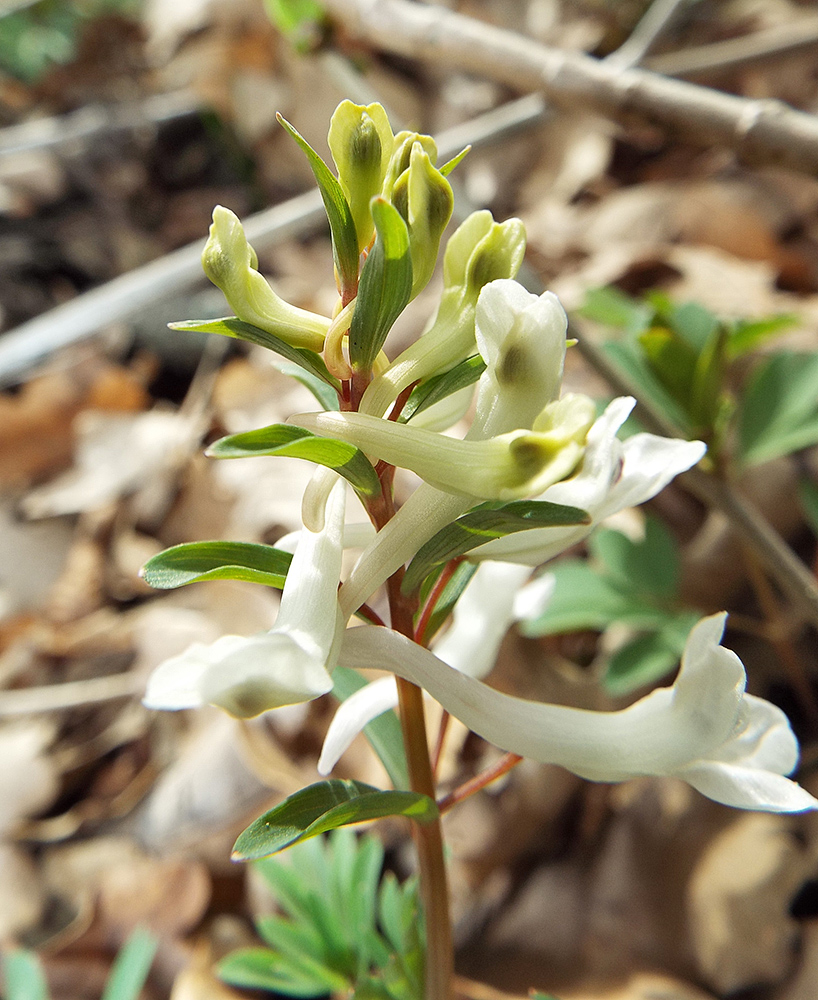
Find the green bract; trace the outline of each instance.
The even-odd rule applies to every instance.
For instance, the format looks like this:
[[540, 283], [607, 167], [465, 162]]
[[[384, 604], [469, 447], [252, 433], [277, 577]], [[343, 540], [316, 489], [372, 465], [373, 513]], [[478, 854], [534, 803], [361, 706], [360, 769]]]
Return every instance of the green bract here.
[[256, 269], [257, 257], [247, 240], [241, 223], [235, 214], [221, 205], [214, 209], [210, 234], [202, 255], [202, 264], [206, 275], [222, 292], [238, 318], [274, 335], [294, 347], [321, 351], [330, 320], [291, 305], [280, 298]]

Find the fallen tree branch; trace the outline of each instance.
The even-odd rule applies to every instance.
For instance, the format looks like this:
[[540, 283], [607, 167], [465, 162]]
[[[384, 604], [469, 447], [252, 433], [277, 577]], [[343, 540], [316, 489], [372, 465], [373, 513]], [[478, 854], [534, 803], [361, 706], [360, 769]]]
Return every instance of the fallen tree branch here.
[[325, 0], [326, 8], [352, 38], [393, 53], [490, 78], [521, 90], [539, 90], [558, 107], [569, 110], [592, 111], [620, 122], [647, 121], [700, 146], [719, 144], [733, 148], [740, 157], [757, 162], [785, 164], [811, 173], [818, 171], [818, 116], [800, 112], [777, 100], [753, 100], [720, 92], [639, 69], [619, 69], [584, 54], [544, 46], [516, 34], [436, 6], [428, 6], [401, 0]]

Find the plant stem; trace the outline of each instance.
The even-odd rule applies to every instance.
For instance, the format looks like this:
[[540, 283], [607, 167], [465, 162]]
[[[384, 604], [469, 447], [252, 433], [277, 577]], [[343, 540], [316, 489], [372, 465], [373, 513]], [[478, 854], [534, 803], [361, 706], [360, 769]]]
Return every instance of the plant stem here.
[[438, 802], [438, 808], [442, 814], [453, 806], [474, 794], [515, 767], [523, 758], [515, 753], [505, 753], [495, 764], [483, 771], [442, 798]]
[[[447, 875], [445, 865], [441, 824], [439, 818], [432, 822], [412, 825], [417, 850], [421, 891], [424, 905], [426, 944], [425, 987], [425, 1000], [450, 1000], [453, 974], [453, 956]], [[434, 782], [428, 750], [422, 690], [409, 682], [397, 677], [401, 717], [410, 781], [412, 790], [435, 798]]]
[[[441, 823], [439, 818], [432, 822], [412, 825], [417, 852], [421, 892], [424, 905], [426, 942], [425, 1000], [451, 1000], [453, 972], [453, 952], [447, 876], [445, 864]], [[422, 689], [405, 680], [397, 677], [401, 721], [411, 789], [435, 799], [435, 785], [429, 753]], [[404, 573], [402, 568], [390, 578], [387, 584], [392, 628], [411, 638], [414, 632], [411, 610], [399, 587]]]

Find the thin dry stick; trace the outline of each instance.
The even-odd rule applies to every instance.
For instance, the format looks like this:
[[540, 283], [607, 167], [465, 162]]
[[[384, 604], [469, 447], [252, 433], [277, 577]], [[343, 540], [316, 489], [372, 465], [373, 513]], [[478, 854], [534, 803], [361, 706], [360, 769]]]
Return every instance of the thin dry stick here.
[[658, 39], [665, 33], [678, 16], [682, 8], [688, 4], [691, 0], [654, 0], [624, 43], [617, 49], [605, 58], [606, 65], [622, 69], [630, 68], [641, 64]]
[[790, 681], [802, 708], [814, 727], [818, 721], [818, 701], [809, 681], [808, 672], [789, 635], [782, 633], [779, 623], [782, 615], [782, 611], [768, 579], [755, 553], [750, 547], [745, 545], [744, 550], [745, 560], [751, 585], [756, 595], [760, 609], [767, 625], [766, 638], [775, 651]]
[[[818, 583], [808, 569], [752, 503], [737, 492], [731, 484], [694, 468], [683, 475], [680, 480], [688, 490], [709, 507], [720, 510], [749, 545], [767, 572], [798, 611], [813, 627], [818, 628]], [[577, 337], [579, 350], [595, 370], [619, 393], [639, 396], [627, 378], [590, 337], [575, 329], [573, 322], [568, 336]], [[640, 398], [639, 420], [652, 432], [673, 437], [678, 436], [678, 431], [666, 417], [646, 399]]]
[[782, 25], [736, 38], [648, 58], [643, 65], [651, 71], [671, 76], [682, 77], [707, 73], [727, 71], [787, 55], [795, 55], [818, 47], [818, 16], [808, 16], [786, 25]]
[[799, 112], [776, 100], [751, 100], [637, 69], [620, 70], [587, 55], [544, 46], [511, 32], [441, 8], [396, 0], [326, 0], [326, 7], [351, 37], [387, 51], [490, 78], [522, 90], [540, 90], [556, 105], [568, 110], [592, 111], [623, 123], [639, 119], [676, 133], [699, 145], [721, 144], [733, 148], [740, 156], [767, 163], [783, 163], [810, 172], [818, 171], [818, 116]]

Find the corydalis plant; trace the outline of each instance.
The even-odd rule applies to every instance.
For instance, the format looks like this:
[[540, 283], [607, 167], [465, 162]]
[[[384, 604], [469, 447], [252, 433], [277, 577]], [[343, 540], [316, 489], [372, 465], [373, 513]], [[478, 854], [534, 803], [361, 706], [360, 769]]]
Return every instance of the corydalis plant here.
[[[346, 102], [333, 115], [329, 139], [337, 176], [289, 123], [281, 122], [308, 156], [327, 210], [339, 298], [332, 317], [319, 316], [281, 301], [263, 277], [237, 217], [217, 207], [203, 258], [206, 274], [222, 289], [236, 316], [178, 325], [217, 332], [265, 346], [298, 365], [322, 409], [216, 442], [208, 453], [217, 458], [288, 454], [317, 465], [302, 506], [305, 524], [292, 557], [284, 548], [219, 541], [178, 546], [148, 562], [144, 576], [158, 587], [229, 576], [284, 588], [277, 625], [256, 637], [226, 636], [209, 646], [198, 645], [158, 667], [149, 682], [146, 704], [171, 709], [212, 704], [242, 718], [334, 691], [347, 700], [330, 729], [319, 766], [326, 774], [352, 737], [364, 727], [397, 787], [391, 791], [332, 779], [303, 789], [252, 824], [236, 843], [236, 858], [257, 858], [339, 826], [392, 814], [413, 818], [427, 936], [425, 997], [450, 996], [452, 956], [443, 845], [424, 715], [423, 689], [476, 732], [505, 750], [563, 766], [592, 781], [615, 782], [642, 775], [676, 775], [715, 800], [743, 808], [794, 811], [818, 807], [818, 802], [786, 777], [797, 762], [797, 744], [785, 716], [767, 702], [744, 694], [745, 672], [737, 656], [720, 645], [725, 616], [706, 618], [691, 631], [675, 685], [655, 691], [621, 712], [600, 713], [524, 701], [494, 690], [484, 682], [511, 621], [538, 617], [548, 596], [548, 581], [529, 582], [530, 569], [566, 550], [609, 514], [648, 499], [704, 455], [704, 444], [638, 434], [621, 443], [616, 435], [635, 401], [615, 399], [599, 417], [587, 396], [560, 393], [568, 322], [554, 295], [533, 296], [513, 281], [525, 251], [520, 221], [495, 222], [487, 211], [474, 213], [459, 226], [445, 245], [441, 302], [425, 333], [394, 359], [389, 357], [388, 335], [395, 320], [432, 274], [453, 201], [446, 176], [461, 157], [439, 167], [433, 139], [406, 131], [394, 136], [383, 108]], [[344, 496], [352, 491], [372, 525], [359, 560], [345, 580], [340, 581], [342, 546], [361, 534], [344, 528]], [[423, 481], [400, 509], [394, 501], [393, 478], [397, 467], [413, 470]], [[475, 416], [464, 440], [444, 433], [474, 396]], [[396, 677], [367, 684], [355, 669], [384, 668]], [[373, 607], [386, 584], [388, 624]], [[402, 748], [394, 740], [398, 705]], [[354, 615], [370, 625], [350, 629]]]

